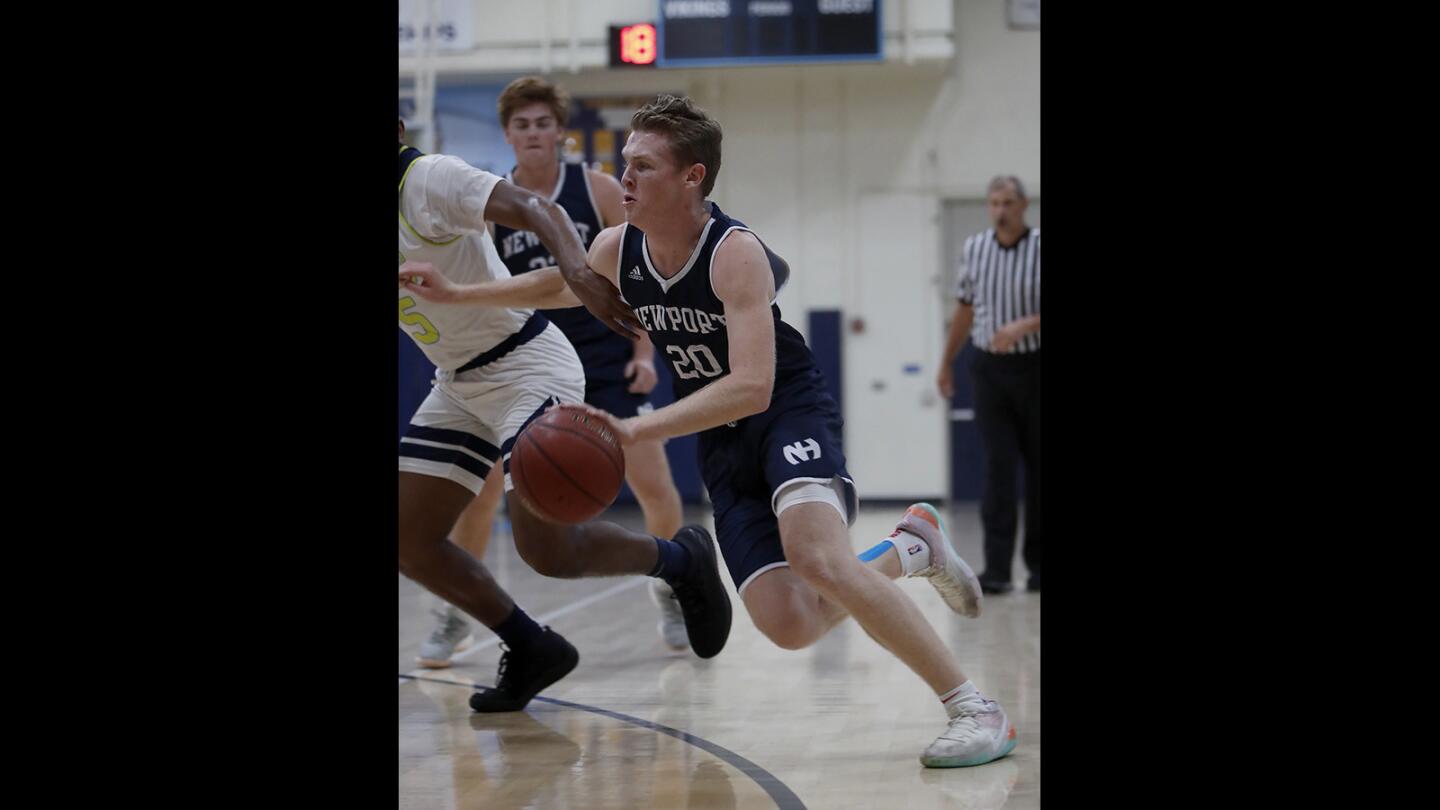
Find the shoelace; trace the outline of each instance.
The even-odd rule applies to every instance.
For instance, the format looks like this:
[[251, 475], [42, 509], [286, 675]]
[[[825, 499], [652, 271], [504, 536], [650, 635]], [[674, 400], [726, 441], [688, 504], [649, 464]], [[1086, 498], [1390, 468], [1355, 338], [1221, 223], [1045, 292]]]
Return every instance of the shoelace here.
[[453, 614], [447, 614], [441, 626], [432, 633], [431, 640], [434, 644], [449, 641], [457, 635], [462, 628], [462, 620]]
[[465, 620], [457, 615], [454, 610], [432, 610], [430, 613], [441, 620], [441, 625], [431, 632], [431, 641], [442, 641], [455, 636], [461, 628], [465, 626]]
[[503, 651], [502, 655], [499, 661], [495, 687], [497, 691], [508, 691], [508, 687], [506, 679], [511, 652], [507, 645], [502, 643], [500, 647]]
[[448, 635], [456, 635], [464, 629], [465, 623], [459, 616], [452, 614], [447, 617], [445, 628]]
[[702, 618], [705, 614], [705, 603], [700, 597], [698, 588], [693, 588], [687, 585], [678, 585], [672, 584], [673, 596], [680, 604], [684, 613], [697, 619]]
[[979, 714], [987, 713], [991, 710], [989, 700], [978, 703], [964, 703], [960, 708], [960, 713], [950, 721], [950, 725], [946, 732], [941, 735], [942, 738], [959, 742], [965, 742], [980, 731]]

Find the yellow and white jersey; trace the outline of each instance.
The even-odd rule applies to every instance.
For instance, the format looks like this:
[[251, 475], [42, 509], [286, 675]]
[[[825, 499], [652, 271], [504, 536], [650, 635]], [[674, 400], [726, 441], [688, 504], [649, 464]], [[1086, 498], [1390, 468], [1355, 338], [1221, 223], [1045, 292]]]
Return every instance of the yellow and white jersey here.
[[[456, 157], [443, 155], [423, 155], [411, 164], [399, 186], [399, 261], [428, 262], [454, 284], [470, 284], [511, 277], [487, 231], [483, 212], [496, 184], [507, 181], [496, 175], [473, 167]], [[520, 330], [534, 310], [433, 303], [402, 287], [398, 287], [400, 328], [410, 335], [427, 358], [441, 370], [455, 370]]]

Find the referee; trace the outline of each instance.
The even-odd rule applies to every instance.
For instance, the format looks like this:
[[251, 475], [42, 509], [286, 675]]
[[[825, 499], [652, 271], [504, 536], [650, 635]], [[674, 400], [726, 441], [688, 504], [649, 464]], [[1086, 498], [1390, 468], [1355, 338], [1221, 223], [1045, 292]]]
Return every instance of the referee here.
[[958, 304], [949, 332], [937, 382], [941, 393], [948, 399], [953, 395], [953, 363], [968, 337], [978, 349], [969, 368], [973, 388], [975, 417], [986, 459], [981, 515], [984, 533], [985, 572], [979, 577], [983, 592], [996, 595], [1012, 590], [1012, 569], [1017, 527], [1017, 461], [1023, 457], [1026, 471], [1025, 536], [1023, 554], [1029, 574], [1028, 590], [1039, 592], [1041, 576], [1040, 439], [1041, 367], [1040, 301], [1041, 297], [1040, 231], [1025, 224], [1024, 214], [1029, 202], [1019, 178], [999, 175], [988, 184], [988, 211], [995, 227], [966, 239], [956, 292]]

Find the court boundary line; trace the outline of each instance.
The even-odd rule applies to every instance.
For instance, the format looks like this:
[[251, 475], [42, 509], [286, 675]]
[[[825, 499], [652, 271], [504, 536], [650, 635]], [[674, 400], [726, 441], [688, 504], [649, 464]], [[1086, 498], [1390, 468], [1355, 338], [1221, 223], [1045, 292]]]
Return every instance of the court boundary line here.
[[[763, 767], [743, 756], [713, 742], [694, 734], [640, 718], [598, 707], [536, 695], [533, 700], [569, 709], [585, 711], [618, 720], [625, 723], [668, 735], [719, 758], [742, 773], [770, 796], [780, 810], [807, 810], [806, 805], [786, 784]], [[398, 676], [403, 679], [458, 686], [473, 689], [473, 684], [434, 678], [406, 675]]]

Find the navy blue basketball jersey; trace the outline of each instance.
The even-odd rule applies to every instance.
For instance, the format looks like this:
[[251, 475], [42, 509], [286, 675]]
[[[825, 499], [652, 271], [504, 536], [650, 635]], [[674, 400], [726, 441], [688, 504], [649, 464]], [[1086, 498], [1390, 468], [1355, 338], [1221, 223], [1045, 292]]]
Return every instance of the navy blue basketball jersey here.
[[[562, 163], [558, 185], [549, 199], [562, 207], [573, 221], [587, 250], [601, 228], [600, 215], [592, 193], [585, 167], [580, 164]], [[555, 260], [533, 232], [516, 230], [495, 223], [495, 244], [502, 260], [513, 275], [556, 265]], [[551, 321], [578, 347], [614, 334], [582, 306], [564, 309], [539, 310]], [[513, 183], [513, 170], [505, 177]]]
[[[662, 278], [651, 262], [644, 232], [628, 224], [623, 231], [618, 272], [622, 297], [632, 307], [666, 361], [671, 365], [675, 399], [683, 398], [730, 372], [727, 325], [724, 306], [715, 293], [710, 279], [712, 256], [721, 243], [736, 230], [754, 233], [741, 222], [727, 216], [712, 202], [709, 207], [711, 216], [688, 263], [671, 279]], [[824, 385], [813, 356], [798, 331], [782, 320], [780, 308], [771, 300], [776, 342], [776, 375], [771, 405], [800, 390], [823, 391]], [[788, 266], [767, 249], [777, 295], [788, 279]]]

